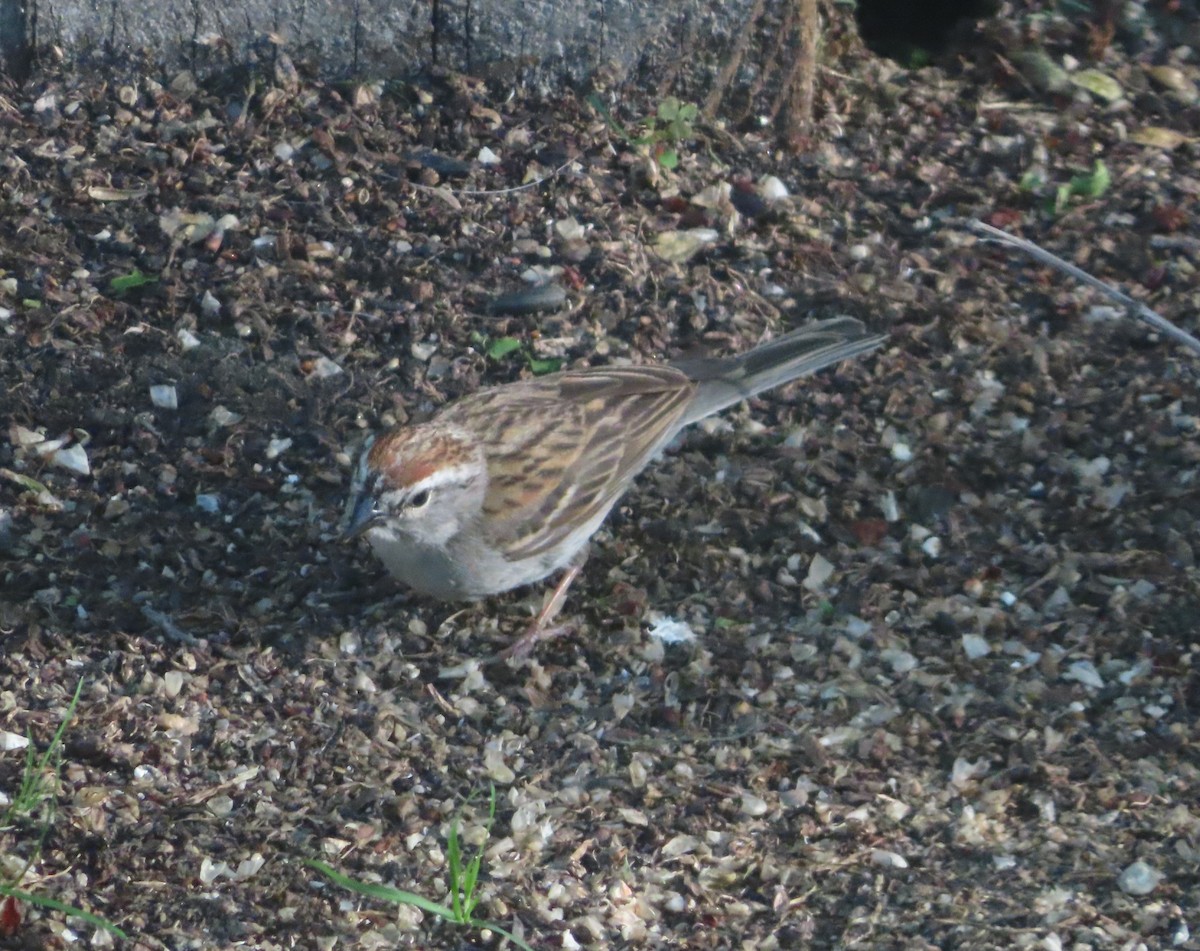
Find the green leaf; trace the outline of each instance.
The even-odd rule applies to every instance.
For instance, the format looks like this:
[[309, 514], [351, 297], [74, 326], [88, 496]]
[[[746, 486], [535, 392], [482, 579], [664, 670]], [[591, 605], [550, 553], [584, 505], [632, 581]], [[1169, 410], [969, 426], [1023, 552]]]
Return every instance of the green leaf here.
[[4, 469], [0, 473], [24, 488], [28, 491], [40, 496], [51, 494], [48, 488], [43, 484], [30, 476]]
[[658, 118], [665, 123], [669, 123], [675, 120], [679, 116], [680, 110], [680, 101], [674, 97], [668, 97], [659, 103], [657, 111]]
[[1106, 192], [1111, 182], [1110, 174], [1102, 161], [1096, 160], [1093, 171], [1090, 175], [1075, 176], [1070, 183], [1070, 194], [1096, 199]]
[[911, 70], [919, 70], [929, 65], [932, 61], [932, 54], [927, 50], [917, 46], [913, 46], [908, 50], [907, 63], [907, 68]]
[[539, 376], [556, 372], [561, 368], [563, 361], [559, 358], [537, 358], [530, 356], [528, 359], [528, 365], [530, 370], [535, 376]]
[[487, 349], [486, 354], [489, 358], [497, 360], [515, 351], [521, 349], [522, 344], [519, 339], [512, 337], [502, 337], [492, 342]]
[[657, 160], [660, 166], [667, 170], [672, 170], [676, 168], [679, 162], [678, 154], [674, 149], [666, 148], [658, 155]]
[[1107, 74], [1095, 69], [1085, 69], [1070, 75], [1070, 81], [1075, 85], [1086, 90], [1105, 102], [1112, 103], [1121, 99], [1124, 95], [1122, 87], [1117, 81]]
[[1044, 183], [1044, 178], [1040, 171], [1034, 169], [1030, 169], [1023, 173], [1019, 181], [1019, 187], [1022, 191], [1029, 192], [1037, 191]]
[[135, 268], [130, 274], [113, 278], [110, 282], [110, 290], [117, 294], [159, 281], [157, 277], [148, 275]]
[[1071, 193], [1071, 185], [1064, 184], [1057, 187], [1052, 209], [1055, 212], [1060, 212], [1067, 206]]

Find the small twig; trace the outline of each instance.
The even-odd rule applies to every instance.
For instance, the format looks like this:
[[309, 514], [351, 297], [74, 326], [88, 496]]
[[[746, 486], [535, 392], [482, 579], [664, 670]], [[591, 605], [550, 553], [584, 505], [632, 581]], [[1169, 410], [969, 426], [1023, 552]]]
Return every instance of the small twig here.
[[433, 684], [426, 684], [426, 691], [443, 711], [455, 717], [461, 716], [461, 712], [447, 700], [437, 689]]
[[1022, 250], [1041, 262], [1051, 266], [1100, 291], [1124, 306], [1130, 315], [1147, 323], [1156, 330], [1200, 355], [1200, 341], [1128, 295], [1029, 241], [1015, 236], [972, 218], [967, 224], [972, 230], [1000, 243]]
[[1189, 235], [1152, 235], [1150, 239], [1150, 247], [1154, 249], [1183, 249], [1195, 254], [1200, 252], [1200, 239]]
[[191, 646], [196, 646], [200, 642], [196, 637], [188, 633], [177, 625], [165, 614], [147, 604], [142, 604], [141, 613], [152, 623], [161, 628], [166, 635], [173, 640]]
[[451, 189], [444, 186], [430, 186], [414, 182], [409, 183], [418, 190], [435, 191], [443, 190], [450, 194], [457, 196], [494, 196], [503, 195], [528, 189], [535, 188], [559, 175], [578, 159], [572, 158], [565, 162], [548, 174], [524, 184], [500, 189]]

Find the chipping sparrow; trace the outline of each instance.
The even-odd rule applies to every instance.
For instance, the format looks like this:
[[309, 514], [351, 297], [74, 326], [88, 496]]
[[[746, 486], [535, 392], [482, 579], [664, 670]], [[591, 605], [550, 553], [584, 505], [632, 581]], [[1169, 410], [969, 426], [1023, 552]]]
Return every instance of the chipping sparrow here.
[[580, 369], [483, 390], [457, 400], [423, 423], [397, 428], [367, 442], [362, 451], [346, 513], [346, 537], [365, 536], [390, 574], [417, 592], [446, 600], [479, 598], [540, 581], [559, 569], [569, 569], [555, 596], [558, 602], [577, 570], [588, 541], [633, 479], [683, 427], [765, 390], [877, 348], [886, 337], [867, 333], [859, 320], [843, 317], [810, 324], [738, 356], [719, 359], [685, 360], [666, 365], [611, 366]]

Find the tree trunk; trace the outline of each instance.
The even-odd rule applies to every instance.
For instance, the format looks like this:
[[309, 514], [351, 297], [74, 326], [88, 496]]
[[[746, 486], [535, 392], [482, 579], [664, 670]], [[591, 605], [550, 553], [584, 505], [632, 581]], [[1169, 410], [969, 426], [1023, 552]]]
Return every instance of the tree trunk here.
[[0, 72], [19, 82], [23, 82], [29, 77], [32, 61], [32, 51], [29, 32], [29, 12], [26, 0], [0, 0]]

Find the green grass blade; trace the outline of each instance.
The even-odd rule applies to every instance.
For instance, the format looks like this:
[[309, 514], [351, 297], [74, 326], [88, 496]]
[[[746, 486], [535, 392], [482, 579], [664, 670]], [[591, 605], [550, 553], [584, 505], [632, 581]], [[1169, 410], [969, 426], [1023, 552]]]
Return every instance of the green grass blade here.
[[618, 134], [619, 136], [627, 141], [631, 141], [631, 137], [629, 133], [625, 128], [611, 113], [596, 94], [592, 93], [585, 98], [586, 102], [602, 116], [609, 128]]
[[471, 919], [469, 924], [478, 928], [485, 928], [499, 934], [505, 938], [512, 942], [524, 951], [535, 951], [531, 946], [501, 926], [493, 922], [480, 919]]
[[458, 922], [465, 922], [468, 918], [463, 912], [464, 903], [462, 898], [463, 878], [461, 863], [461, 856], [458, 838], [458, 830], [459, 816], [455, 815], [451, 822], [447, 840], [447, 854], [451, 894], [451, 904], [455, 918]]
[[459, 923], [453, 910], [415, 893], [387, 886], [359, 881], [337, 871], [328, 865], [317, 860], [303, 859], [304, 864], [318, 871], [342, 887], [368, 897], [375, 898], [393, 903], [410, 905], [449, 921]]
[[118, 927], [98, 916], [67, 904], [5, 885], [0, 884], [0, 896], [11, 897], [29, 904], [63, 913], [68, 916], [81, 919], [124, 939], [128, 939], [128, 935]]
[[469, 920], [479, 900], [475, 893], [477, 881], [482, 859], [482, 855], [476, 855], [467, 865], [463, 878], [461, 889], [463, 898], [462, 909], [463, 920]]

